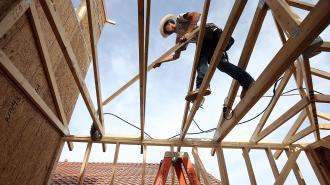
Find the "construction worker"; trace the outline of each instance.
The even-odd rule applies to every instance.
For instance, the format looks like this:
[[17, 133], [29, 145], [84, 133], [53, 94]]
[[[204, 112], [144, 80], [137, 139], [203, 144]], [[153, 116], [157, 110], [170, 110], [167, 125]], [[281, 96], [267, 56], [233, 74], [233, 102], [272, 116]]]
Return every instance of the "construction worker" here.
[[[193, 91], [188, 93], [186, 97], [186, 101], [194, 101], [198, 94], [198, 92], [208, 68], [208, 64], [209, 64], [212, 57], [215, 49], [220, 37], [222, 30], [212, 23], [207, 23], [205, 27], [205, 34], [202, 45], [200, 57], [198, 62], [196, 84], [196, 89]], [[188, 12], [177, 16], [170, 14], [164, 16], [160, 22], [160, 31], [161, 35], [165, 38], [175, 32], [177, 36], [176, 39], [176, 43], [185, 42], [194, 29], [198, 28], [197, 24], [199, 20], [201, 14], [197, 12]], [[242, 87], [241, 98], [243, 98], [247, 90], [253, 84], [254, 80], [247, 72], [240, 68], [228, 62], [228, 57], [225, 55], [223, 55], [220, 62], [217, 67], [221, 71], [226, 73], [239, 82]], [[167, 57], [163, 60], [154, 64], [154, 68], [160, 67], [162, 63], [173, 61], [180, 57], [181, 51], [185, 50], [188, 44], [186, 44], [175, 52], [174, 54]], [[187, 43], [196, 43], [198, 37], [196, 36]], [[204, 91], [204, 96], [211, 94], [210, 88], [207, 88], [205, 92]], [[235, 39], [232, 38], [227, 48], [228, 50]]]

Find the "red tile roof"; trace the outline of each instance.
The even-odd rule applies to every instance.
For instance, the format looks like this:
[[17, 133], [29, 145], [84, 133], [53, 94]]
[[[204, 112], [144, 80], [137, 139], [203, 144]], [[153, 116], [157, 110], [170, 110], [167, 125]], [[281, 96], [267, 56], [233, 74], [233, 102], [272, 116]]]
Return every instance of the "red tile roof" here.
[[[81, 163], [75, 162], [59, 162], [56, 169], [53, 177], [52, 184], [57, 185], [69, 185], [78, 184]], [[114, 184], [117, 185], [135, 185], [141, 183], [141, 179], [142, 163], [118, 163], [117, 165]], [[84, 180], [84, 184], [94, 184], [92, 185], [101, 184], [109, 184], [111, 179], [112, 171], [112, 163], [88, 163], [85, 173]], [[150, 163], [146, 165], [146, 175], [145, 184], [152, 184], [153, 182], [160, 164]], [[209, 177], [213, 185], [214, 184], [221, 184], [219, 180], [209, 174]], [[171, 170], [168, 176], [167, 184], [171, 185]], [[175, 178], [176, 180], [176, 184], [178, 184], [176, 176]], [[203, 182], [200, 183], [203, 184]]]

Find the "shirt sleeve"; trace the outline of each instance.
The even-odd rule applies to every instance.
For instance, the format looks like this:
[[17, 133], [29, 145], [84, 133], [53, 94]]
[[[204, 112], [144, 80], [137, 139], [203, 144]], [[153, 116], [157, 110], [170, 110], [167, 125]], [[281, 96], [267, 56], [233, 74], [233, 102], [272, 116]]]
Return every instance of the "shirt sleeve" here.
[[178, 15], [177, 20], [178, 21], [184, 23], [184, 22], [188, 22], [191, 21], [185, 18], [188, 13], [189, 12], [184, 12], [186, 13], [182, 13]]

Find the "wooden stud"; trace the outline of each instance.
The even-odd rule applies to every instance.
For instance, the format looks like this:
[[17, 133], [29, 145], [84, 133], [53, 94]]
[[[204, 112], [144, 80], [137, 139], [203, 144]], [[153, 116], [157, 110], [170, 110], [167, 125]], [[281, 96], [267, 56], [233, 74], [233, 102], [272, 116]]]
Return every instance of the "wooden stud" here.
[[[298, 163], [294, 162], [293, 163], [292, 169], [294, 173], [296, 178], [299, 185], [306, 185], [306, 183], [297, 164]], [[289, 159], [292, 154], [292, 152], [290, 152], [287, 150], [285, 150], [286, 154], [288, 158]]]
[[329, 114], [322, 112], [317, 112], [318, 117], [319, 117], [328, 121], [330, 121], [330, 114]]
[[313, 97], [315, 97], [315, 101], [317, 102], [324, 103], [330, 103], [330, 95], [326, 95], [318, 94]]
[[112, 169], [112, 173], [111, 178], [110, 185], [113, 185], [115, 181], [115, 176], [117, 165], [119, 151], [120, 145], [119, 141], [118, 143], [117, 141], [116, 145], [114, 157]]
[[[196, 49], [191, 72], [188, 90], [188, 93], [192, 91], [194, 84], [196, 75], [196, 71], [200, 57], [202, 45], [205, 33], [205, 29], [206, 22], [208, 15], [209, 8], [210, 4], [210, 0], [205, 0], [204, 3], [203, 11], [201, 19], [201, 22], [199, 26], [201, 28], [199, 31], [198, 36]], [[183, 118], [181, 127], [181, 131], [183, 129], [186, 119], [187, 119], [188, 111], [190, 107], [190, 102], [188, 101], [186, 101]]]
[[52, 111], [31, 85], [29, 82], [23, 75], [12, 63], [2, 50], [0, 50], [0, 66], [3, 70], [16, 84], [24, 93], [35, 105], [42, 113], [47, 119], [49, 119], [53, 126], [60, 131], [62, 135], [68, 135], [69, 133], [68, 129], [64, 127], [64, 125]]
[[198, 154], [197, 148], [195, 147], [193, 147], [192, 150], [192, 154], [195, 160], [198, 164], [198, 165], [200, 168], [203, 179], [204, 184], [207, 185], [211, 185], [211, 181], [210, 180], [207, 172]]
[[291, 37], [296, 35], [299, 28], [298, 27], [300, 23], [300, 17], [297, 15], [292, 11], [291, 10], [288, 4], [283, 0], [266, 0], [266, 3], [271, 10], [274, 16], [283, 29], [289, 33]]
[[278, 177], [275, 181], [274, 185], [280, 185], [284, 184], [285, 181], [290, 171], [293, 167], [294, 163], [295, 165], [296, 160], [298, 157], [301, 151], [302, 150], [298, 150], [294, 152], [289, 156], [288, 160], [282, 169]]
[[310, 67], [309, 59], [304, 57], [303, 63], [302, 65], [303, 75], [306, 87], [307, 94], [310, 101], [311, 102], [310, 107], [313, 118], [313, 122], [311, 123], [315, 130], [314, 134], [316, 139], [319, 140], [320, 140], [320, 134], [318, 126], [317, 112], [316, 108], [314, 91]]
[[222, 147], [217, 147], [216, 150], [217, 157], [219, 170], [221, 179], [221, 182], [225, 185], [229, 185], [229, 179], [228, 177], [226, 165], [223, 151]]
[[73, 76], [80, 92], [95, 126], [100, 132], [103, 136], [104, 135], [104, 131], [100, 121], [97, 117], [95, 113], [96, 112], [88, 91], [87, 87], [80, 69], [78, 62], [74, 53], [71, 45], [68, 39], [67, 38], [64, 28], [57, 14], [52, 7], [51, 2], [50, 4], [49, 0], [45, 0], [40, 2], [42, 7], [56, 37], [62, 51]]
[[314, 131], [315, 130], [312, 126], [308, 126], [308, 127], [302, 130], [290, 138], [288, 141], [284, 142], [285, 144], [289, 144], [293, 143], [298, 140], [308, 135]]
[[[195, 147], [193, 146], [204, 148], [215, 148], [220, 146], [219, 143], [215, 142], [210, 139], [186, 139], [182, 141], [178, 139], [177, 140], [157, 139], [146, 139], [141, 142], [140, 137], [114, 137], [105, 135], [100, 141], [92, 141], [95, 143], [104, 143], [115, 144], [117, 143], [129, 145], [142, 145], [144, 144], [152, 146], [172, 146], [191, 147]], [[278, 142], [260, 142], [255, 144], [245, 141], [222, 141], [221, 146], [224, 148], [244, 148], [242, 147], [253, 149], [263, 149], [267, 148], [276, 149], [287, 149], [290, 147], [285, 144]], [[66, 136], [62, 138], [66, 141], [81, 142], [87, 142], [91, 141], [90, 136]], [[306, 146], [306, 143], [298, 143], [291, 146], [298, 147], [302, 147]]]
[[330, 80], [330, 73], [319, 69], [313, 68], [311, 68], [311, 74], [325, 79]]
[[263, 114], [252, 136], [250, 139], [251, 142], [255, 142], [255, 140], [260, 132], [263, 128], [277, 102], [282, 94], [282, 93], [288, 82], [292, 74], [292, 72], [288, 69], [285, 73], [283, 78], [280, 83], [272, 99], [272, 101]]
[[[199, 182], [201, 178], [200, 177], [200, 168], [199, 164], [195, 158], [194, 161], [195, 165], [195, 169]], [[196, 148], [196, 152], [198, 152], [198, 148]]]
[[[283, 141], [283, 143], [288, 141], [297, 131], [300, 127], [305, 119], [307, 115], [305, 110], [303, 110], [299, 115], [297, 119], [294, 123], [285, 137]], [[274, 154], [275, 159], [278, 159], [280, 155], [282, 152], [282, 150], [277, 150]]]
[[309, 102], [307, 98], [305, 98], [296, 103], [295, 105], [286, 112], [283, 114], [271, 124], [259, 133], [258, 136], [255, 141], [257, 142], [259, 141], [268, 135], [283, 124], [295, 115], [305, 107], [309, 104]]
[[330, 52], [330, 42], [323, 42], [323, 43], [320, 47], [320, 48], [315, 51], [319, 52], [321, 51], [326, 52]]
[[314, 5], [309, 3], [304, 2], [299, 0], [286, 0], [287, 3], [291, 6], [305, 10], [310, 11], [314, 8]]
[[[263, 22], [267, 12], [267, 7], [264, 3], [261, 7], [258, 6], [256, 10], [246, 39], [238, 64], [239, 68], [246, 69], [248, 63], [250, 58], [260, 31]], [[230, 108], [232, 107], [239, 87], [239, 83], [235, 80], [232, 80], [231, 86], [226, 99], [224, 103], [224, 105]], [[217, 139], [220, 127], [223, 123], [225, 120], [223, 116], [223, 114], [221, 114], [221, 115], [218, 122], [217, 129], [214, 135], [214, 140], [216, 140]], [[213, 156], [215, 152], [215, 149], [213, 149], [211, 153]]]
[[88, 142], [84, 156], [82, 164], [79, 175], [79, 183], [77, 184], [81, 185], [83, 184], [85, 171], [86, 171], [86, 167], [88, 163], [89, 158], [92, 147], [92, 142]]
[[145, 102], [146, 98], [145, 94], [146, 86], [146, 73], [145, 52], [144, 24], [144, 0], [137, 0], [138, 2], [138, 26], [139, 46], [139, 73], [140, 85], [139, 83], [140, 91], [140, 122], [141, 140], [145, 139], [144, 138], [144, 133], [145, 113]]
[[249, 155], [248, 149], [246, 148], [242, 148], [243, 153], [243, 157], [245, 161], [249, 177], [250, 183], [251, 185], [255, 185], [257, 184], [254, 173], [253, 169]]
[[198, 95], [196, 99], [193, 104], [192, 108], [187, 118], [185, 125], [181, 131], [180, 134], [180, 140], [183, 140], [192, 122], [193, 118], [197, 111], [202, 101], [203, 96], [204, 92], [209, 85], [217, 66], [218, 65], [229, 40], [240, 17], [245, 6], [247, 1], [245, 0], [237, 0], [239, 1], [235, 1], [235, 3], [232, 9], [226, 24], [213, 54], [209, 67], [201, 85]]
[[[86, 0], [87, 8], [88, 22], [90, 37], [91, 47], [93, 62], [94, 77], [96, 93], [97, 103], [98, 107], [97, 111], [98, 113], [98, 117], [102, 126], [103, 132], [105, 131], [104, 123], [104, 119], [102, 102], [101, 87], [99, 66], [97, 48], [97, 40], [95, 28], [97, 26], [95, 22], [94, 5], [95, 1], [87, 0]], [[107, 145], [103, 144], [102, 145], [103, 152], [106, 152], [106, 146]], [[105, 18], [107, 18], [106, 15], [105, 13]]]
[[272, 149], [268, 148], [266, 149], [265, 150], [266, 154], [272, 170], [275, 180], [279, 175], [279, 172], [275, 161], [271, 150]]
[[[64, 127], [68, 129], [68, 124], [64, 110], [64, 108], [62, 102], [54, 73], [52, 66], [50, 57], [43, 32], [38, 14], [35, 6], [35, 2], [33, 0], [30, 5], [30, 7], [28, 11], [30, 20], [34, 33], [35, 38], [38, 48], [41, 59], [50, 88], [50, 90], [54, 99], [55, 107], [59, 116], [60, 121], [63, 123]], [[67, 142], [68, 147], [71, 152], [73, 149], [73, 143], [71, 142]], [[70, 134], [69, 132], [68, 135]]]

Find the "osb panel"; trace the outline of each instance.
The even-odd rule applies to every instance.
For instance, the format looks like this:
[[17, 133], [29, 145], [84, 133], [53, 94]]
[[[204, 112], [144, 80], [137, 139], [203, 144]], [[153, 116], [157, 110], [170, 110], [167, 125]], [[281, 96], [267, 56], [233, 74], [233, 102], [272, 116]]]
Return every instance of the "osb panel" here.
[[[31, 184], [36, 185], [45, 183], [50, 172], [53, 166], [53, 161], [57, 154], [57, 147], [60, 146], [60, 136], [57, 131], [40, 111], [6, 75], [0, 68], [0, 149], [0, 184]], [[57, 115], [54, 103], [36, 45], [30, 23], [27, 14], [22, 16], [12, 28], [0, 40], [0, 47], [43, 99], [54, 113]], [[50, 54], [51, 62], [55, 70], [55, 75], [59, 88], [62, 101], [68, 120], [70, 119], [75, 104], [79, 94], [77, 87], [49, 24], [38, 2], [36, 4], [38, 13], [40, 18], [46, 41]], [[90, 62], [85, 39], [90, 37], [88, 31], [81, 30], [70, 1], [64, 0], [53, 1], [55, 8], [64, 26], [84, 76], [86, 75]], [[18, 1], [0, 1], [0, 21], [5, 15], [8, 10], [16, 5]], [[98, 10], [99, 14], [103, 16], [103, 10]], [[101, 32], [102, 27], [98, 27], [97, 33]], [[86, 25], [87, 14], [83, 19]], [[96, 7], [104, 8], [101, 5]]]
[[324, 147], [320, 147], [316, 149], [315, 150], [317, 154], [319, 159], [320, 159], [321, 163], [320, 165], [324, 168], [324, 170], [328, 172], [327, 174], [330, 174], [330, 149]]

